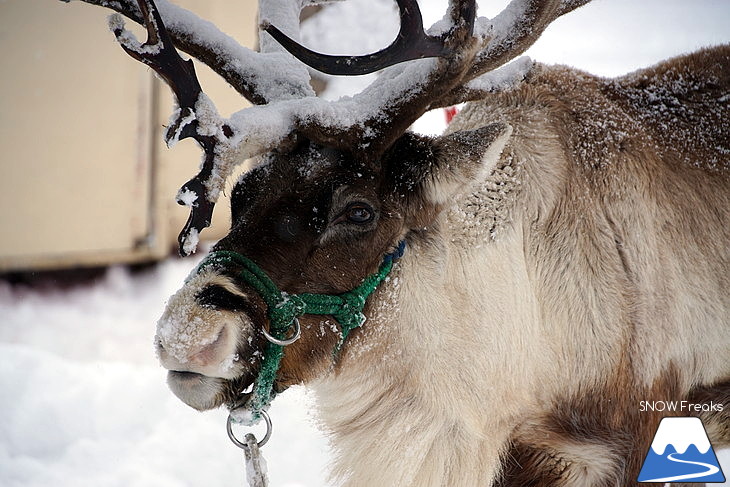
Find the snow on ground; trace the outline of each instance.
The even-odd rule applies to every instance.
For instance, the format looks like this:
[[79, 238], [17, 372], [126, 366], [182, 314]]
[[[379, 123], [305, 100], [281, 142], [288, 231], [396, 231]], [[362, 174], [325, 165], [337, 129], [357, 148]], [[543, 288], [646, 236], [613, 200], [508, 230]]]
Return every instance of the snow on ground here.
[[[224, 411], [196, 413], [173, 396], [165, 384], [165, 372], [156, 362], [152, 346], [155, 324], [167, 299], [181, 284], [197, 260], [170, 259], [149, 272], [133, 274], [122, 268], [113, 268], [92, 285], [72, 287], [13, 288], [0, 280], [0, 485], [7, 487], [88, 487], [145, 487], [244, 486], [243, 454], [226, 437]], [[725, 0], [599, 0], [557, 21], [527, 54], [540, 61], [571, 64], [600, 75], [614, 76], [702, 46], [730, 41], [730, 4]], [[274, 435], [264, 450], [273, 487], [324, 486], [324, 469], [330, 457], [325, 439], [307, 414], [312, 402], [303, 389], [294, 388], [277, 398], [270, 412], [274, 423]], [[392, 37], [393, 24], [375, 35], [389, 8], [373, 5], [374, 0], [356, 0], [334, 6], [342, 11], [337, 24], [347, 35], [333, 35], [323, 41], [324, 47], [337, 46], [347, 52], [364, 37], [373, 38], [366, 48], [388, 45]], [[443, 114], [437, 110], [416, 127], [423, 133], [437, 133], [444, 127]], [[427, 25], [440, 18], [446, 6], [442, 0], [422, 2]], [[505, 2], [500, 0], [488, 4], [479, 14], [492, 16]], [[360, 89], [337, 84], [330, 97]], [[720, 454], [726, 476], [730, 473], [730, 451]], [[354, 9], [359, 12], [356, 24], [343, 21]]]
[[[123, 268], [113, 268], [94, 284], [64, 289], [33, 289], [21, 286], [13, 288], [0, 280], [0, 415], [0, 485], [7, 487], [65, 486], [70, 487], [129, 487], [244, 486], [243, 452], [230, 442], [225, 431], [226, 413], [222, 410], [199, 414], [174, 397], [165, 384], [165, 371], [157, 364], [152, 345], [156, 322], [168, 297], [178, 289], [197, 261], [172, 259], [145, 273], [132, 275]], [[328, 458], [326, 441], [313, 425], [308, 413], [312, 404], [302, 388], [295, 388], [278, 398], [271, 409], [275, 433], [262, 452], [269, 463], [271, 486], [323, 486], [323, 468]]]

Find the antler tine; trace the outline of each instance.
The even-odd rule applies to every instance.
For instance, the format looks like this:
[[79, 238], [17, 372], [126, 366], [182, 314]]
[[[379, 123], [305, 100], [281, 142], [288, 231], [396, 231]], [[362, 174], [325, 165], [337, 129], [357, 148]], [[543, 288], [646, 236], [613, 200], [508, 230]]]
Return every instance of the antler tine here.
[[142, 14], [142, 18], [148, 37], [147, 41], [141, 45], [131, 33], [125, 29], [124, 21], [117, 15], [110, 17], [110, 27], [123, 49], [135, 59], [151, 67], [157, 74], [161, 76], [174, 92], [181, 106], [192, 106], [197, 100], [199, 95], [202, 91], [196, 75], [192, 61], [185, 61], [179, 56], [165, 27], [155, 4], [148, 0], [137, 0]]
[[[123, 49], [135, 59], [149, 66], [166, 81], [176, 96], [179, 107], [173, 122], [167, 129], [165, 136], [168, 146], [184, 138], [192, 137], [199, 143], [205, 153], [200, 173], [183, 186], [178, 195], [178, 204], [191, 206], [191, 213], [178, 239], [181, 255], [188, 255], [195, 249], [198, 234], [211, 223], [214, 204], [209, 198], [205, 183], [212, 175], [215, 167], [216, 151], [220, 138], [232, 135], [233, 131], [227, 124], [220, 123], [216, 134], [201, 134], [197, 111], [202, 109], [210, 112], [215, 110], [203, 93], [195, 72], [193, 61], [181, 59], [175, 48], [153, 0], [138, 0], [148, 38], [144, 44], [140, 44], [133, 34], [124, 29], [124, 22], [117, 13], [110, 17], [110, 26]], [[205, 132], [211, 132], [211, 127], [206, 127]]]
[[444, 40], [440, 37], [427, 35], [424, 31], [421, 13], [416, 0], [397, 0], [400, 17], [400, 30], [395, 40], [387, 47], [372, 54], [357, 56], [341, 56], [321, 54], [307, 48], [293, 40], [269, 22], [263, 22], [261, 28], [275, 38], [277, 42], [298, 59], [307, 65], [321, 72], [333, 75], [359, 75], [368, 74], [392, 65], [411, 60], [432, 57], [446, 56], [450, 53], [450, 49], [444, 45]]
[[[166, 31], [176, 47], [196, 58], [208, 66], [251, 103], [261, 105], [280, 99], [291, 99], [314, 95], [307, 70], [287, 54], [279, 53], [258, 53], [239, 45], [236, 41], [219, 30], [215, 25], [200, 18], [191, 12], [166, 1], [160, 0], [159, 5], [166, 18], [173, 18], [174, 22], [166, 27]], [[145, 20], [136, 0], [81, 0], [87, 3], [111, 9], [144, 26]], [[287, 67], [274, 73], [267, 67], [273, 63]]]
[[452, 27], [442, 35], [442, 43], [447, 54], [438, 58], [422, 84], [406, 88], [401, 96], [380, 108], [385, 117], [379, 116], [369, 123], [381, 125], [375, 131], [379, 136], [379, 141], [374, 144], [374, 148], [386, 148], [425, 112], [429, 110], [435, 94], [449, 91], [458, 85], [472, 62], [476, 49], [476, 39], [473, 35], [477, 7], [476, 0], [451, 0], [449, 14]]
[[519, 55], [527, 49], [537, 40], [544, 30], [557, 16], [561, 0], [514, 0], [489, 24], [489, 39], [485, 46], [477, 55], [468, 75], [469, 79], [477, 76], [482, 73], [490, 71]]

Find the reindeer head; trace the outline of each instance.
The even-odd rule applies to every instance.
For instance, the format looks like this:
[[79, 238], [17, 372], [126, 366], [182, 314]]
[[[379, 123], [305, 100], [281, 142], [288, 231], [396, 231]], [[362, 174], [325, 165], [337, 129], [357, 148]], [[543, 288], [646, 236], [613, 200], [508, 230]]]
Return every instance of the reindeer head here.
[[[314, 293], [338, 296], [359, 286], [367, 276], [376, 273], [385, 256], [410, 234], [431, 227], [447, 200], [467, 187], [495, 162], [509, 132], [504, 124], [494, 124], [477, 130], [436, 139], [404, 134], [376, 161], [362, 161], [358, 156], [303, 140], [286, 153], [270, 155], [268, 162], [245, 174], [237, 183], [232, 195], [232, 229], [212, 251], [233, 251], [250, 259], [282, 290], [289, 294]], [[171, 371], [169, 385], [184, 402], [201, 409], [234, 402], [239, 392], [252, 381], [264, 351], [263, 330], [268, 329], [267, 304], [260, 294], [239, 277], [241, 267], [233, 263], [223, 266], [204, 267], [170, 301], [158, 329], [158, 348], [162, 364]], [[314, 378], [330, 366], [341, 335], [340, 323], [331, 317], [306, 314], [300, 317], [301, 339], [287, 347], [277, 377], [276, 390]], [[200, 390], [212, 391], [211, 384], [218, 384], [213, 395], [201, 395]], [[231, 388], [225, 381], [234, 380]]]
[[[408, 126], [428, 110], [478, 98], [525, 77], [531, 64], [528, 60], [499, 73], [492, 70], [527, 49], [551, 20], [588, 1], [514, 1], [497, 19], [476, 21], [474, 0], [452, 0], [447, 17], [426, 35], [416, 0], [398, 0], [402, 27], [394, 44], [370, 56], [342, 57], [321, 55], [305, 49], [272, 25], [285, 19], [270, 18], [262, 1], [261, 53], [245, 52], [248, 64], [241, 69], [241, 52], [226, 50], [227, 42], [218, 42], [214, 51], [208, 39], [192, 36], [195, 22], [178, 21], [169, 34], [151, 0], [139, 0], [140, 11], [121, 1], [119, 11], [146, 25], [150, 39], [142, 46], [124, 28], [120, 18], [110, 20], [118, 39], [132, 56], [150, 65], [170, 84], [181, 106], [167, 133], [168, 141], [193, 136], [206, 153], [200, 173], [180, 190], [179, 201], [192, 207], [191, 216], [180, 237], [181, 253], [193, 251], [198, 233], [209, 224], [213, 204], [233, 164], [255, 156], [260, 162], [237, 182], [232, 195], [232, 226], [229, 234], [216, 245], [213, 253], [242, 256], [238, 259], [205, 263], [170, 300], [158, 325], [157, 346], [161, 362], [168, 370], [171, 389], [188, 405], [201, 410], [240, 402], [240, 393], [255, 380], [268, 345], [263, 331], [272, 328], [272, 309], [284, 305], [287, 296], [305, 293], [338, 296], [356, 288], [382, 268], [386, 256], [414, 234], [435, 227], [441, 212], [457, 194], [468, 191], [491, 170], [510, 134], [510, 127], [496, 121], [476, 130], [432, 138], [406, 133]], [[275, 391], [314, 378], [332, 365], [343, 328], [336, 316], [306, 313], [299, 317], [302, 338], [287, 347], [276, 375]], [[191, 62], [178, 58], [173, 42], [213, 67], [255, 105], [223, 121], [200, 89]], [[281, 51], [280, 45], [310, 67], [333, 74], [361, 74], [387, 68], [371, 86], [353, 98], [330, 102], [312, 96], [307, 72]], [[278, 298], [269, 298], [249, 280], [240, 278], [249, 264]], [[273, 9], [280, 15], [297, 18], [303, 2], [295, 0], [286, 8]], [[291, 69], [266, 71], [261, 62], [289, 65]]]

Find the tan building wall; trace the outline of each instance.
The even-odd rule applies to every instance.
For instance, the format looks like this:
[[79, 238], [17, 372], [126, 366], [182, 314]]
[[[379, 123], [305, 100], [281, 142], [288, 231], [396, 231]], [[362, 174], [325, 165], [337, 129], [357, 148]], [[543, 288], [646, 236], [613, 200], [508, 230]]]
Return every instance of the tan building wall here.
[[[184, 141], [168, 150], [160, 136], [171, 112], [173, 99], [170, 90], [146, 68], [123, 52], [106, 26], [108, 10], [79, 2], [67, 4], [56, 0], [7, 0], [0, 2], [0, 102], [0, 143], [3, 149], [0, 159], [0, 271], [67, 267], [141, 261], [164, 257], [175, 247], [177, 234], [187, 218], [187, 208], [178, 206], [173, 199], [179, 187], [197, 172], [201, 153], [193, 140]], [[255, 33], [255, 2], [238, 0], [182, 1], [176, 3], [213, 22], [244, 45], [253, 46]], [[245, 107], [245, 101], [218, 77], [196, 61], [200, 83], [224, 116]], [[229, 202], [221, 199], [214, 215], [214, 227], [204, 232], [202, 238], [219, 239], [229, 226]]]

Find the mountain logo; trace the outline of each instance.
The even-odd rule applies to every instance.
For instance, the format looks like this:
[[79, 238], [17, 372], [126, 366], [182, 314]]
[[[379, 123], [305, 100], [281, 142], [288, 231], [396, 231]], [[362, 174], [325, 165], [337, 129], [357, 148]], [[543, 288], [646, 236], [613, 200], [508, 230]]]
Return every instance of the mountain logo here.
[[716, 483], [725, 482], [725, 478], [718, 462], [717, 458], [700, 419], [695, 417], [666, 417], [660, 423], [637, 480], [639, 482], [662, 482], [666, 483], [681, 482], [693, 482]]

